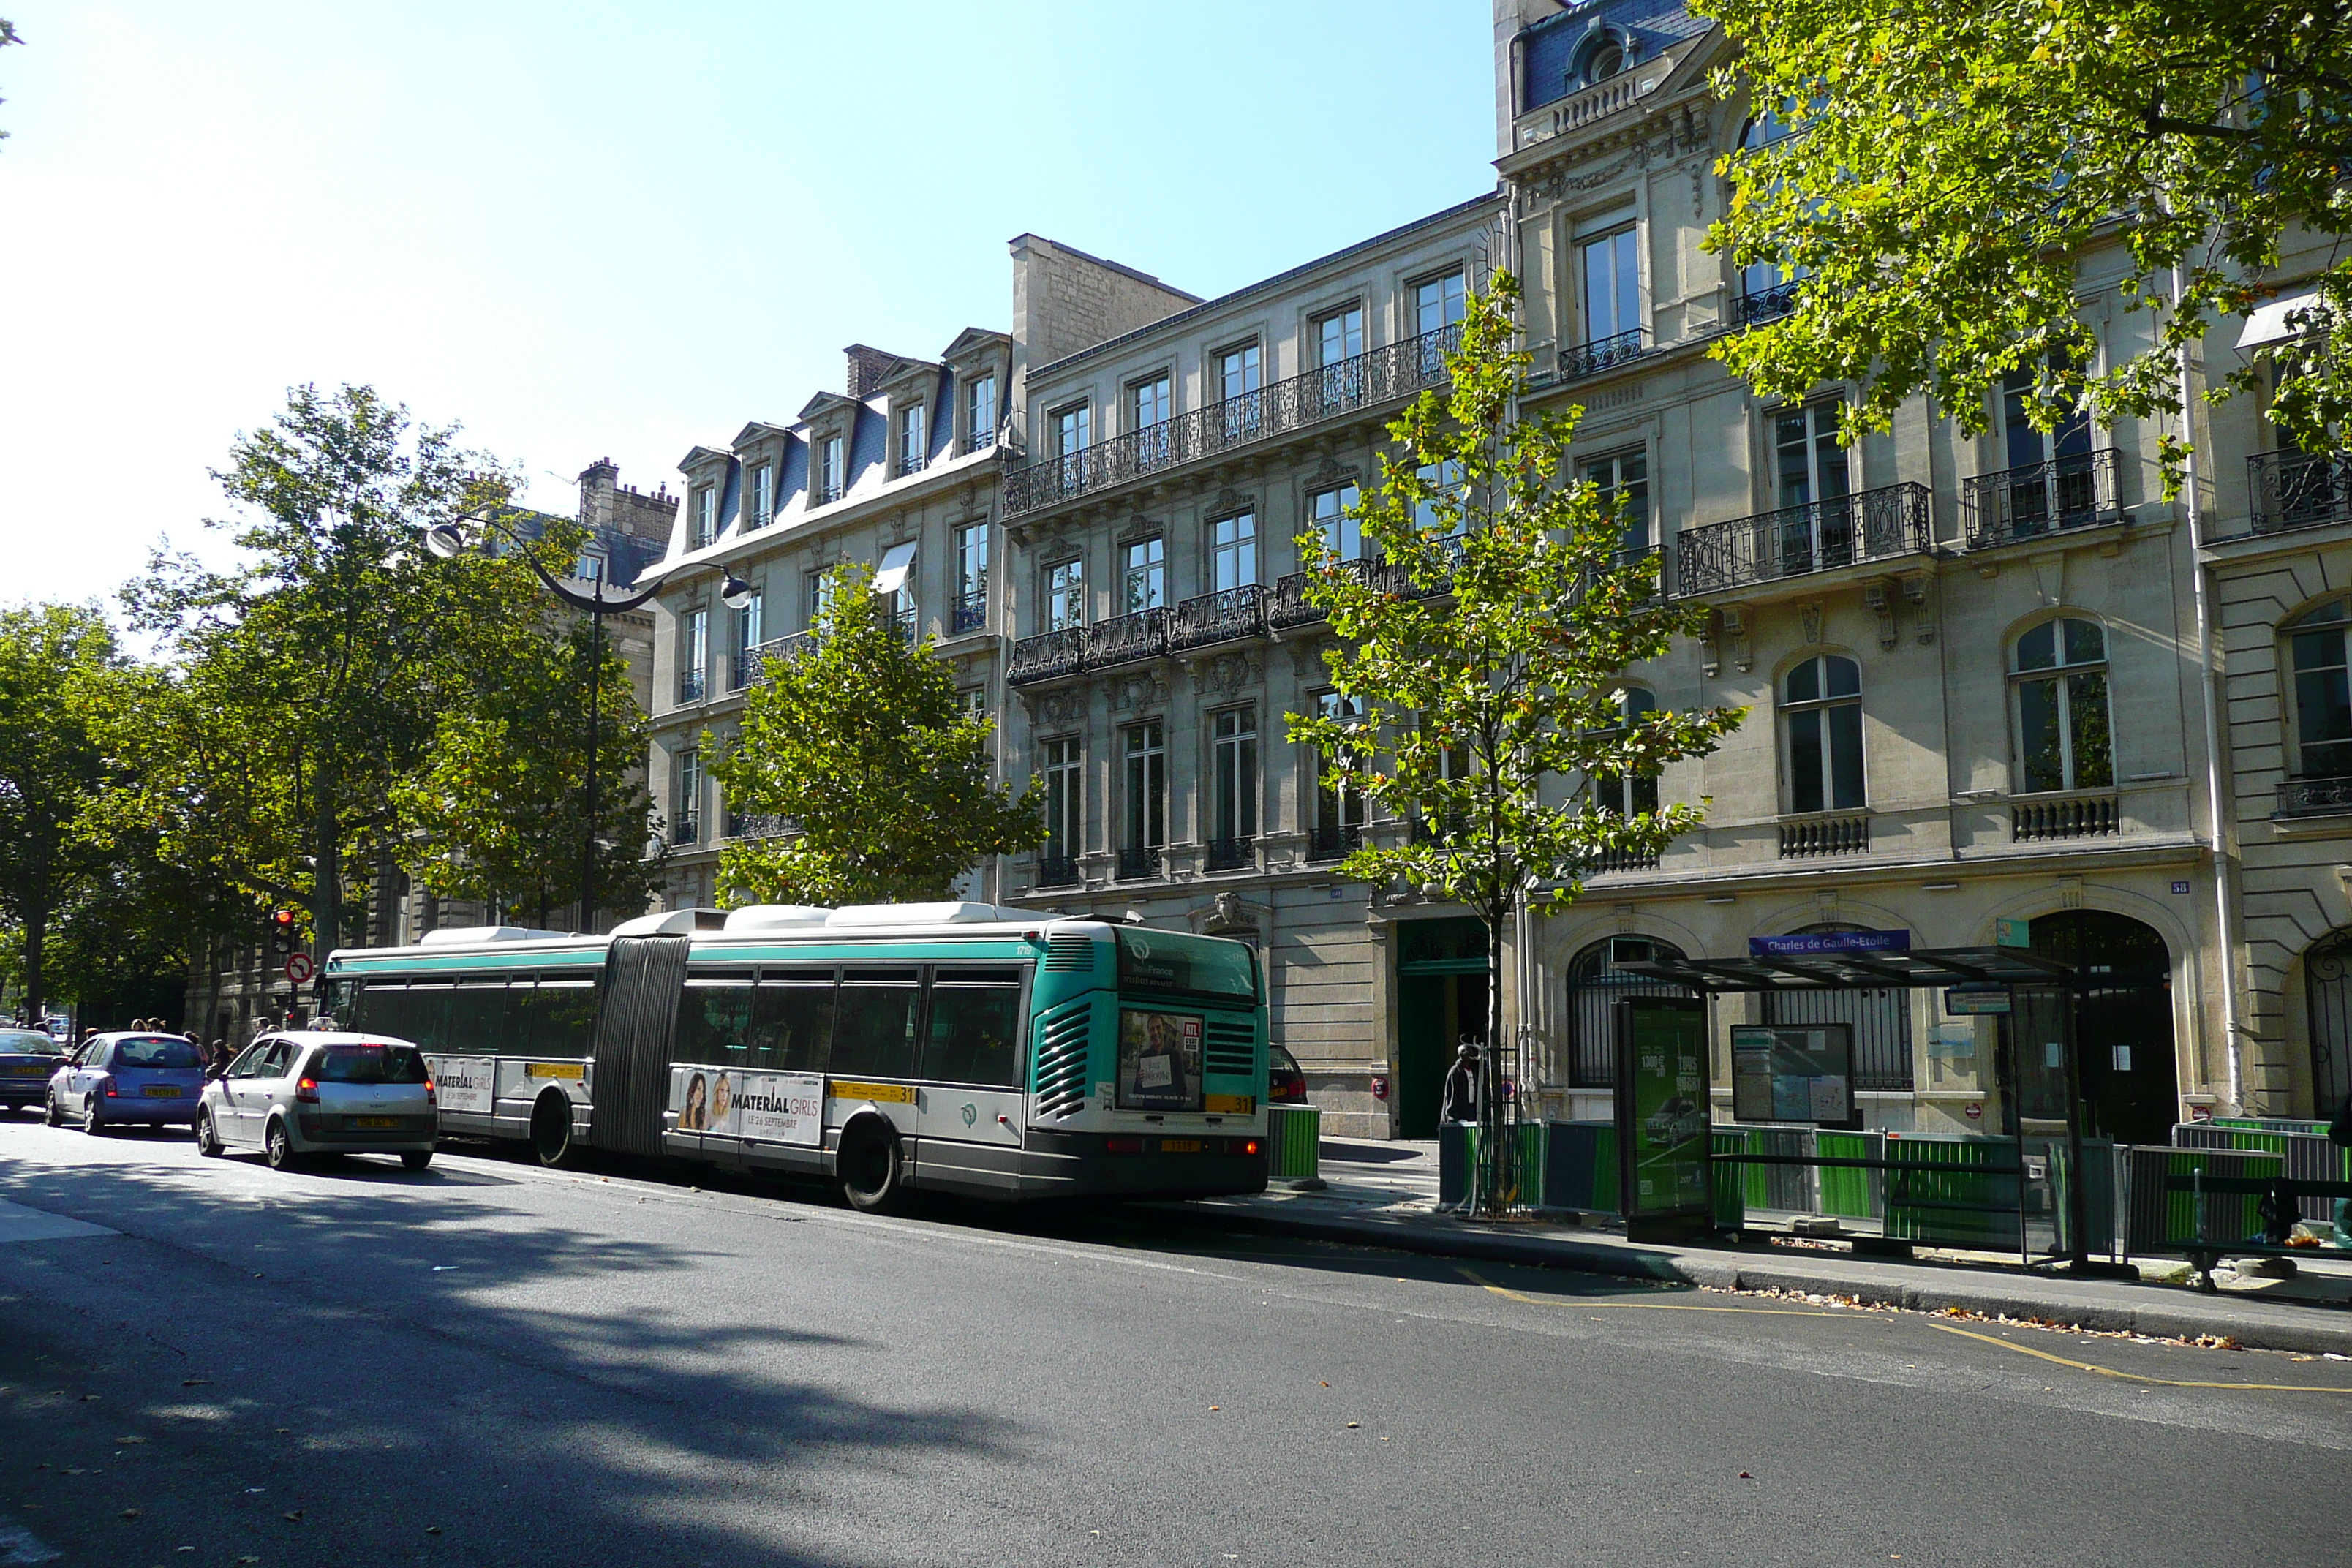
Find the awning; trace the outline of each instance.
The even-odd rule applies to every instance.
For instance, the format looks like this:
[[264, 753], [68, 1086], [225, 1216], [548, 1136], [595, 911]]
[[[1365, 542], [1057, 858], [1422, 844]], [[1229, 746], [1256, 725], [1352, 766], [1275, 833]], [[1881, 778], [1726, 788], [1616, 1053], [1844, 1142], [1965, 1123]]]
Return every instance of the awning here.
[[2319, 304], [2316, 291], [2305, 291], [2262, 305], [2249, 314], [2236, 345], [2242, 351], [2302, 336], [2311, 331], [2316, 322], [2308, 321], [2291, 326], [2286, 319], [2290, 313], [2310, 310]]
[[2063, 985], [2072, 983], [2072, 966], [2018, 948], [1976, 947], [1932, 950], [1771, 955], [1715, 960], [1678, 958], [1621, 963], [1612, 966], [1618, 971], [1651, 976], [1702, 992], [1751, 992], [1941, 987], [1980, 984]]
[[904, 587], [910, 572], [917, 547], [914, 542], [891, 546], [883, 555], [873, 584], [873, 591], [879, 595], [895, 595]]

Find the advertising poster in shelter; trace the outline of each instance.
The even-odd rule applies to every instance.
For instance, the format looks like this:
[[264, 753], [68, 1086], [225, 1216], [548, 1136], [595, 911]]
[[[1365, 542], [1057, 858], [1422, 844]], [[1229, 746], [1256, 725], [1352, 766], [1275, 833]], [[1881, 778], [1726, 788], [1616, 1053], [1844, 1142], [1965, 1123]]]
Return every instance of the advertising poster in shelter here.
[[1858, 1129], [1861, 1123], [1853, 1088], [1852, 1026], [1840, 1023], [1824, 1025], [1738, 1026], [1731, 1030], [1734, 1120], [1742, 1122], [1797, 1122], [1834, 1129]]
[[1618, 1048], [1617, 1119], [1621, 1164], [1621, 1203], [1627, 1220], [1706, 1217], [1711, 1214], [1710, 1154], [1710, 1103], [1704, 1005], [1695, 999], [1669, 997], [1626, 997], [1616, 1002]]

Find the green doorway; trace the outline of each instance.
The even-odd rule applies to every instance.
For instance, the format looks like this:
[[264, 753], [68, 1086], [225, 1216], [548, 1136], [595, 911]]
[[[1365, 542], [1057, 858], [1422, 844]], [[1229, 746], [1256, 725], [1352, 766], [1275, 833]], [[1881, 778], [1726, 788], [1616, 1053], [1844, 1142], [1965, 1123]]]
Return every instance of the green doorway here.
[[1475, 918], [1413, 921], [1402, 925], [1398, 945], [1398, 1057], [1395, 1078], [1400, 1137], [1429, 1140], [1436, 1136], [1444, 1079], [1463, 1038], [1485, 1041], [1487, 1026], [1489, 977], [1485, 925]]
[[2095, 910], [2070, 910], [2034, 919], [2031, 927], [2033, 952], [2071, 964], [2075, 972], [2074, 1026], [2085, 1120], [2084, 1135], [2144, 1144], [2166, 1144], [2179, 1116], [2168, 948], [2157, 931], [2127, 916]]

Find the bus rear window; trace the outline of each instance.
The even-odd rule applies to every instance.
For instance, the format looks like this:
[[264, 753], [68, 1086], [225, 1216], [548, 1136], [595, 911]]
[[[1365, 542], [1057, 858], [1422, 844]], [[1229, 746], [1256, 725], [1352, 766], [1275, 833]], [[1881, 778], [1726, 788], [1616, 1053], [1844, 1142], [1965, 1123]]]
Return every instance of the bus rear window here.
[[1242, 942], [1127, 926], [1116, 927], [1121, 989], [1181, 991], [1254, 1001], [1257, 994], [1254, 952]]

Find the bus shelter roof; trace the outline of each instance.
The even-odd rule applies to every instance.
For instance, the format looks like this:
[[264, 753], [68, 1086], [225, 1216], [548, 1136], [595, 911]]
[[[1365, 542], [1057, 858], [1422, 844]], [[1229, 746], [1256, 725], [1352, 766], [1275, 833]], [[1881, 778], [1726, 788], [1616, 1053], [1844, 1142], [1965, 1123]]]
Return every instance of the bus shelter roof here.
[[1731, 959], [1657, 959], [1615, 964], [1618, 970], [1672, 982], [1703, 993], [1926, 988], [1990, 984], [2062, 986], [2072, 984], [2074, 970], [2065, 963], [2017, 948], [1971, 947], [1900, 951], [1758, 955]]

